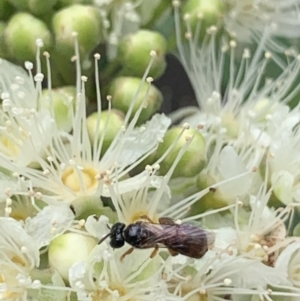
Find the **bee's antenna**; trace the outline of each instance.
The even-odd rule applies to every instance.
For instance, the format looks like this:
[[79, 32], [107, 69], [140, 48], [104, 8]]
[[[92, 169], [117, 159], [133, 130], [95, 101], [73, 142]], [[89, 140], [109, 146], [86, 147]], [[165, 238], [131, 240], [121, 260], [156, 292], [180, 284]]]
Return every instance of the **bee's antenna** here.
[[111, 228], [107, 223], [107, 227], [110, 231], [111, 229]]
[[111, 233], [110, 232], [107, 234], [103, 237], [102, 237], [98, 243], [99, 244], [100, 244], [109, 237]]

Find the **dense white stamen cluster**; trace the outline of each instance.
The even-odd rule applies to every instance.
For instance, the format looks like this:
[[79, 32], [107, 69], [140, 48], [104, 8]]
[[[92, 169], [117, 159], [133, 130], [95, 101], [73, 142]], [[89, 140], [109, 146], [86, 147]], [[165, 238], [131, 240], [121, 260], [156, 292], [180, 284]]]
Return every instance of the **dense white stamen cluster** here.
[[[286, 61], [277, 53], [280, 49], [273, 36], [298, 36], [292, 29], [299, 25], [299, 1], [243, 1], [225, 0], [219, 2], [223, 10], [219, 20], [224, 28], [210, 23], [203, 30], [209, 9], [213, 15], [211, 3], [202, 3], [203, 11], [197, 12], [196, 23], [192, 11], [180, 13], [181, 1], [174, 1], [176, 34], [180, 58], [195, 91], [198, 107], [183, 108], [167, 116], [157, 113], [141, 125], [139, 118], [151, 104], [151, 88], [156, 77], [148, 76], [159, 55], [159, 51], [148, 52], [150, 61], [140, 84], [122, 118], [115, 112], [113, 93], [106, 95], [107, 110], [103, 109], [104, 104], [98, 73], [100, 54], [94, 54], [97, 113], [89, 128], [86, 89], [91, 77], [82, 74], [77, 32], [72, 33], [75, 43], [75, 54], [71, 59], [76, 68], [76, 87], [64, 98], [59, 111], [67, 112], [59, 120], [51, 78], [51, 54], [44, 52], [48, 72], [41, 71], [40, 50], [44, 43], [40, 38], [35, 42], [38, 48], [36, 65], [26, 61], [24, 70], [0, 58], [0, 167], [0, 300], [16, 301], [53, 299], [58, 300], [186, 301], [267, 300], [299, 300], [300, 237], [298, 220], [300, 199], [300, 129], [300, 106], [288, 107], [289, 102], [298, 96], [300, 86], [296, 84], [300, 69], [300, 57], [291, 49], [285, 51]], [[109, 36], [109, 59], [113, 58], [120, 36], [134, 30], [147, 20], [142, 11], [160, 5], [129, 1], [111, 4], [109, 0], [94, 0], [102, 9], [103, 25]], [[111, 230], [115, 223], [132, 224], [141, 221], [154, 231], [148, 244], [154, 247], [131, 251], [127, 242], [122, 248], [113, 248]], [[202, 258], [193, 258], [193, 239], [198, 248], [202, 238], [203, 254]], [[186, 223], [205, 229], [203, 238], [185, 228]], [[248, 38], [259, 42], [255, 49], [240, 42]], [[279, 75], [270, 74], [269, 66], [279, 68]], [[140, 103], [139, 98], [144, 83], [147, 87]], [[115, 18], [108, 20], [107, 13], [115, 10]], [[141, 247], [140, 236], [134, 242]], [[157, 246], [156, 237], [164, 237]], [[47, 80], [47, 89], [43, 91], [42, 86]], [[107, 138], [113, 136], [107, 146]], [[159, 246], [157, 254], [152, 250]]]

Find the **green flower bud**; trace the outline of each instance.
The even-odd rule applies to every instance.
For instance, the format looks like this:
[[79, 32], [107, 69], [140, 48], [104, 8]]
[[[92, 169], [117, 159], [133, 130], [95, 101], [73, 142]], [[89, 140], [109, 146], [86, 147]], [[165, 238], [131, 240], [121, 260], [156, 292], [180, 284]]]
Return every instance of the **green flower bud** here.
[[111, 221], [116, 221], [116, 213], [112, 211], [113, 210], [109, 207], [104, 207], [103, 204], [99, 198], [99, 197], [90, 196], [86, 196], [84, 197], [80, 197], [76, 199], [72, 202], [72, 207], [76, 215], [76, 220], [85, 219], [90, 215], [94, 215], [98, 216], [103, 215], [107, 216], [110, 220]]
[[10, 20], [6, 28], [5, 33], [5, 41], [9, 52], [12, 57], [17, 60], [22, 62], [27, 60], [31, 61], [35, 60], [37, 46], [36, 45], [36, 39], [42, 39], [45, 49], [49, 49], [52, 41], [51, 34], [46, 25], [40, 20], [27, 13], [16, 13]]
[[44, 13], [52, 9], [52, 7], [56, 4], [57, 0], [49, 0], [45, 1], [35, 0], [10, 0], [10, 1], [18, 10], [25, 11], [29, 11], [36, 15], [39, 15]]
[[132, 102], [135, 102], [133, 109], [132, 118], [142, 104], [144, 107], [139, 117], [138, 122], [140, 124], [146, 121], [159, 109], [162, 102], [162, 95], [158, 89], [155, 86], [151, 85], [149, 89], [149, 83], [144, 82], [139, 90], [139, 94], [137, 96], [136, 94], [141, 83], [141, 79], [132, 77], [117, 77], [112, 83], [109, 90], [109, 93], [112, 97], [112, 107], [118, 109], [126, 114]]
[[[124, 115], [121, 111], [115, 110], [109, 111], [102, 111], [101, 113], [95, 112], [87, 118], [87, 128], [89, 137], [92, 144], [97, 140], [98, 144], [103, 138], [103, 144], [101, 150], [101, 155], [103, 155], [106, 151], [116, 136], [120, 129], [123, 124], [124, 119]], [[99, 121], [98, 128], [97, 130], [97, 124]]]
[[97, 9], [91, 6], [78, 4], [67, 7], [61, 10], [54, 15], [52, 22], [54, 34], [55, 34], [56, 46], [57, 51], [66, 56], [69, 57], [73, 56], [74, 52], [74, 38], [72, 34], [76, 32], [78, 35], [79, 48], [82, 55], [85, 55], [93, 49], [100, 43], [102, 34], [102, 25], [100, 13]]
[[[52, 89], [51, 94], [52, 99], [55, 118], [56, 123], [59, 129], [65, 131], [69, 132], [72, 128], [72, 124], [76, 101], [76, 88], [72, 86], [67, 86], [60, 88], [56, 89]], [[50, 101], [49, 97], [50, 97], [48, 89], [44, 89], [42, 95], [42, 105], [49, 110], [50, 106]]]
[[[0, 20], [7, 21], [13, 13], [14, 11], [14, 7], [10, 4], [8, 0], [1, 0], [0, 3]], [[0, 45], [2, 45], [1, 43]]]
[[54, 269], [61, 275], [64, 280], [68, 281], [68, 276], [69, 270], [72, 265], [77, 262], [83, 261], [87, 261], [90, 254], [93, 249], [97, 244], [97, 240], [93, 238], [88, 236], [75, 233], [67, 233], [57, 237], [52, 241], [50, 245], [48, 254], [50, 267]]
[[118, 57], [123, 67], [126, 74], [133, 76], [142, 77], [151, 59], [150, 54], [151, 51], [155, 51], [156, 55], [150, 70], [149, 75], [155, 79], [161, 76], [165, 70], [166, 66], [165, 55], [167, 46], [166, 40], [160, 33], [153, 31], [145, 30], [141, 30], [136, 33], [131, 34], [123, 38], [119, 45], [119, 53]]
[[189, 16], [189, 21], [187, 21], [191, 24], [192, 28], [195, 28], [197, 23], [199, 19], [203, 19], [205, 22], [206, 28], [206, 26], [215, 25], [218, 23], [218, 19], [221, 15], [223, 11], [223, 8], [222, 1], [218, 0], [212, 0], [208, 1], [204, 0], [188, 0], [184, 6], [183, 9], [183, 13], [184, 15], [188, 14]]
[[[227, 206], [229, 202], [234, 202], [235, 200], [236, 199], [230, 200], [224, 198], [224, 197], [218, 188], [214, 189], [216, 190], [213, 189], [202, 197], [201, 199], [191, 206], [191, 211], [190, 211], [192, 215], [202, 213], [208, 210], [213, 209], [218, 209]], [[200, 173], [197, 178], [196, 183], [196, 185], [199, 190], [200, 191], [206, 188], [214, 185], [217, 181], [216, 179], [206, 173]]]
[[[187, 142], [186, 138], [190, 138], [195, 135], [192, 141], [186, 151], [181, 158], [174, 171], [172, 176], [173, 178], [180, 177], [191, 177], [195, 176], [205, 167], [206, 161], [206, 145], [205, 140], [201, 133], [194, 129], [186, 130], [177, 143], [172, 149], [165, 159], [160, 163], [160, 174], [166, 174], [174, 162], [180, 150], [185, 146]], [[164, 155], [164, 154], [170, 146], [178, 137], [182, 130], [183, 129], [179, 127], [175, 127], [167, 131], [163, 143], [160, 144], [156, 153], [157, 159]]]

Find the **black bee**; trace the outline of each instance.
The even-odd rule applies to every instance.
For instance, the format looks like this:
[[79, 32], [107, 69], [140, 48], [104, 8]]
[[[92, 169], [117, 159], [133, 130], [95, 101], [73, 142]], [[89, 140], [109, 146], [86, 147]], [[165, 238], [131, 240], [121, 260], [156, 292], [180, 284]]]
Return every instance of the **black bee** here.
[[99, 244], [109, 237], [110, 237], [110, 244], [112, 248], [121, 248], [126, 242], [132, 246], [132, 247], [121, 256], [121, 261], [136, 248], [140, 249], [155, 248], [149, 257], [152, 258], [156, 255], [160, 247], [167, 248], [172, 256], [180, 254], [194, 258], [201, 258], [213, 244], [215, 237], [213, 233], [204, 230], [198, 227], [185, 223], [181, 224], [175, 223], [173, 219], [166, 217], [159, 218], [159, 223], [155, 223], [147, 216], [141, 216], [146, 221], [138, 221], [127, 226], [123, 223], [116, 223], [110, 228], [110, 232], [99, 241]]

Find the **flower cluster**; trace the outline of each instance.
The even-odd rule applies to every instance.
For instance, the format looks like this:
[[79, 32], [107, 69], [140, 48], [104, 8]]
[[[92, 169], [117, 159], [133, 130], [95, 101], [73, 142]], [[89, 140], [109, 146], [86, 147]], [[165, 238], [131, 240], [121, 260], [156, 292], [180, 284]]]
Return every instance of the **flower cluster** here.
[[[110, 68], [117, 74], [107, 88], [103, 83], [100, 54], [94, 52], [92, 68], [82, 68], [80, 58], [85, 61], [92, 45], [82, 44], [82, 35], [73, 29], [67, 39], [59, 40], [53, 55], [46, 51], [40, 54], [47, 41], [36, 39], [36, 64], [26, 61], [23, 69], [0, 57], [0, 230], [0, 300], [15, 301], [31, 300], [126, 301], [176, 301], [275, 300], [294, 301], [300, 298], [299, 266], [300, 262], [299, 208], [300, 202], [300, 127], [299, 85], [300, 57], [292, 48], [283, 49], [274, 36], [288, 35], [290, 28], [297, 28], [299, 19], [289, 22], [298, 12], [298, 1], [210, 1], [188, 1], [181, 10], [179, 1], [173, 1], [177, 47], [179, 56], [193, 87], [198, 106], [181, 108], [168, 115], [157, 113], [162, 102], [162, 95], [152, 83], [165, 69], [166, 40], [160, 34], [138, 29], [143, 20], [144, 11], [166, 6], [155, 1], [154, 6], [132, 2], [95, 1], [95, 5], [103, 7], [102, 18], [115, 14], [110, 42], [120, 38], [133, 22], [136, 26], [134, 34], [117, 43], [121, 64]], [[75, 70], [76, 85], [53, 88], [52, 79], [59, 75], [51, 68], [57, 61], [57, 53], [68, 55], [67, 41], [72, 47], [71, 70]], [[244, 45], [247, 34], [251, 35], [258, 44]], [[94, 102], [96, 110], [90, 114], [88, 94]], [[57, 13], [55, 21], [59, 23], [67, 20]], [[95, 91], [92, 95], [89, 85], [92, 81]], [[112, 48], [110, 60], [116, 54]], [[256, 26], [250, 29], [254, 18]], [[130, 233], [129, 226], [137, 230]], [[94, 78], [85, 76], [85, 71]]]

